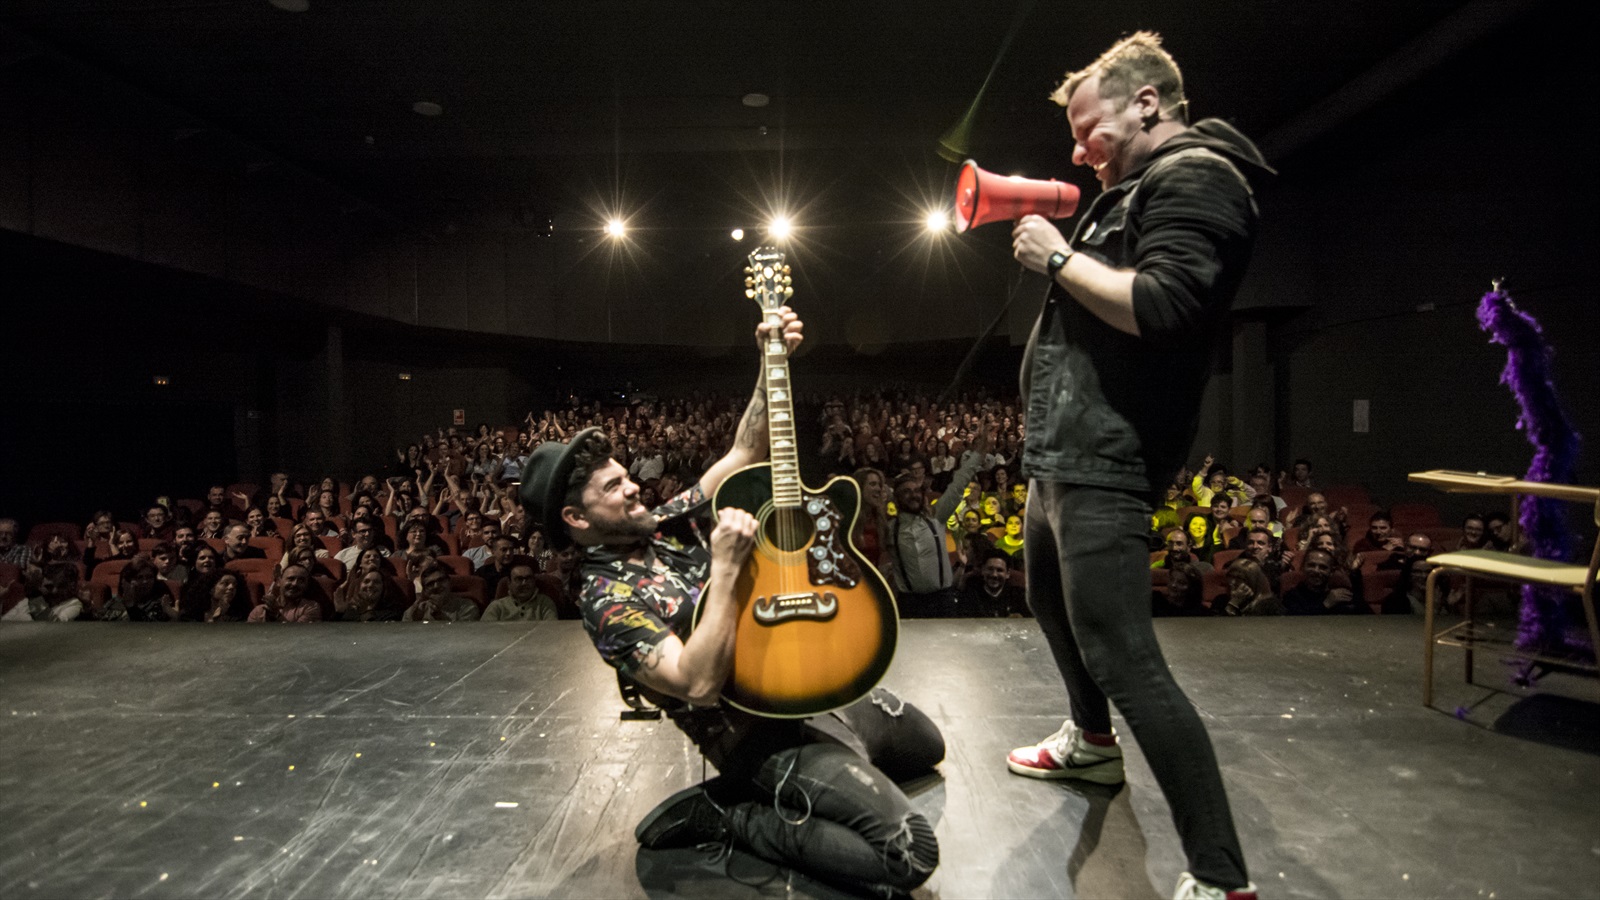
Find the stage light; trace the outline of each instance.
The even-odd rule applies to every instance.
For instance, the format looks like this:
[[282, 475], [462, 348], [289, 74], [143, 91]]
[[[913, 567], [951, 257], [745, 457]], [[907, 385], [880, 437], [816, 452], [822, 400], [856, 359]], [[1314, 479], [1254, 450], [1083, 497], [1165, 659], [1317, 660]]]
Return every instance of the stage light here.
[[607, 233], [615, 238], [621, 238], [625, 236], [626, 232], [626, 225], [620, 218], [612, 218], [608, 223], [606, 227]]
[[926, 230], [931, 233], [943, 233], [949, 229], [950, 221], [948, 213], [941, 209], [928, 211], [925, 220]]
[[790, 220], [785, 216], [780, 215], [773, 218], [769, 227], [769, 233], [774, 239], [781, 240], [786, 238], [790, 235], [792, 228]]
[[743, 241], [745, 234], [743, 228], [734, 228], [730, 234], [731, 238], [735, 241]]

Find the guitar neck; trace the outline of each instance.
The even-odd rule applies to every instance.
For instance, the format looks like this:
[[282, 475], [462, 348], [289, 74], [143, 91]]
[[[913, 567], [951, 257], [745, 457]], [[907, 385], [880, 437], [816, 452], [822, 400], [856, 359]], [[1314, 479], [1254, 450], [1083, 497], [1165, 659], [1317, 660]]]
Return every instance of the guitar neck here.
[[765, 311], [770, 336], [764, 350], [764, 368], [772, 477], [773, 503], [777, 508], [799, 508], [802, 500], [787, 349], [782, 337], [782, 323], [776, 307]]

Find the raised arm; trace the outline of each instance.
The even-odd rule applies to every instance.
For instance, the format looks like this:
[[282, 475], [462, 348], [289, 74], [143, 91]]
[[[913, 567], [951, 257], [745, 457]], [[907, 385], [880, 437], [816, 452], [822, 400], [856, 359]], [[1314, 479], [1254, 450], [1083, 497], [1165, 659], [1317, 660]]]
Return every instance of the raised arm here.
[[[732, 447], [725, 455], [710, 466], [700, 480], [701, 489], [708, 497], [714, 495], [721, 482], [736, 470], [766, 460], [769, 451], [765, 367], [764, 361], [752, 397], [738, 424]], [[788, 307], [782, 307], [779, 312], [782, 324], [781, 333], [788, 352], [792, 353], [800, 344], [803, 338], [803, 324]], [[765, 351], [765, 344], [771, 331], [764, 320], [756, 329], [757, 344]]]

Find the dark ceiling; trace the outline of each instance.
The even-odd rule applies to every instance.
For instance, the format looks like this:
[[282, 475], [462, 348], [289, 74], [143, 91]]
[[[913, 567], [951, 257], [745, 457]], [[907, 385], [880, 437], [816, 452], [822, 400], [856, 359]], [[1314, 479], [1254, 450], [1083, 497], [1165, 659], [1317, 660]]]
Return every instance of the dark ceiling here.
[[[654, 224], [725, 228], [753, 209], [786, 204], [819, 215], [877, 221], [905, 218], [946, 191], [954, 168], [935, 154], [937, 140], [967, 112], [1010, 31], [1015, 33], [972, 119], [971, 153], [989, 168], [1091, 182], [1071, 171], [1063, 118], [1045, 96], [1065, 69], [1085, 63], [1120, 35], [1139, 28], [1159, 30], [1184, 69], [1196, 116], [1225, 116], [1268, 145], [1347, 87], [1485, 3], [1427, 0], [1346, 3], [1129, 0], [1115, 4], [866, 0], [756, 3], [718, 0], [584, 0], [580, 2], [393, 0], [310, 0], [306, 12], [285, 12], [265, 0], [5, 0], [0, 5], [0, 65], [37, 54], [68, 58], [232, 133], [406, 221], [423, 226], [506, 215], [583, 224], [588, 212], [618, 205]], [[439, 103], [444, 114], [429, 119], [411, 110], [419, 99]], [[771, 96], [764, 109], [740, 103], [752, 91]]]

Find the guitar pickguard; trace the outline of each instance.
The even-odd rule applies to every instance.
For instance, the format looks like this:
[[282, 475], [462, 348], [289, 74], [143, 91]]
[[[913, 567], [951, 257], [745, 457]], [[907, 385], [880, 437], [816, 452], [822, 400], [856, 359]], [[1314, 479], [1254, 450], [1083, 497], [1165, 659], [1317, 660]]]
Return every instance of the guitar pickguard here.
[[807, 552], [807, 563], [810, 581], [813, 585], [852, 588], [860, 581], [861, 573], [853, 557], [845, 550], [845, 540], [841, 533], [844, 526], [843, 518], [828, 496], [813, 493], [805, 498], [804, 510], [811, 519], [814, 531], [813, 543]]

